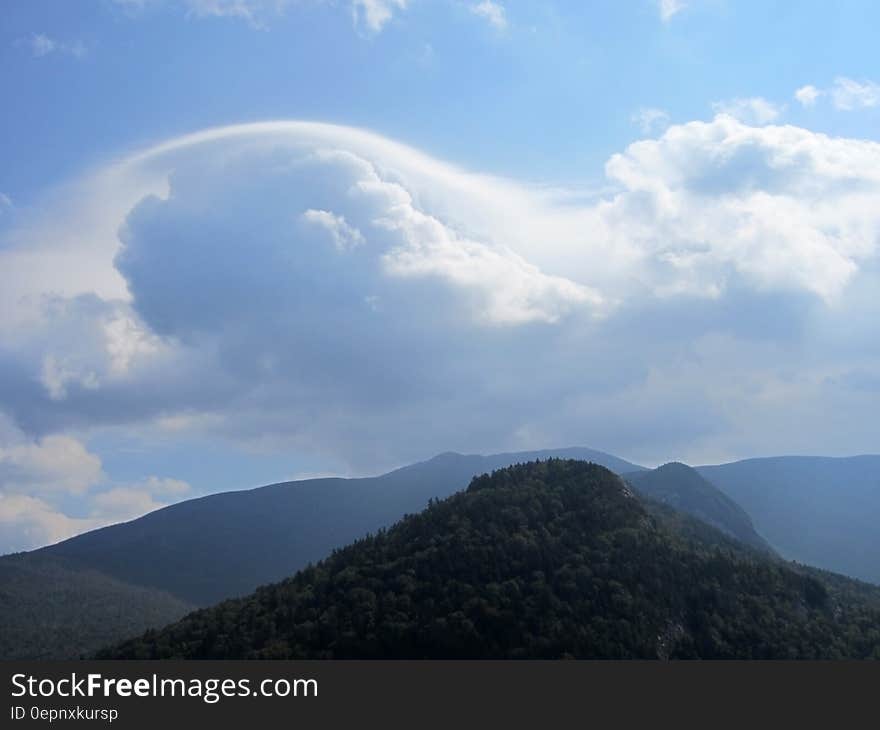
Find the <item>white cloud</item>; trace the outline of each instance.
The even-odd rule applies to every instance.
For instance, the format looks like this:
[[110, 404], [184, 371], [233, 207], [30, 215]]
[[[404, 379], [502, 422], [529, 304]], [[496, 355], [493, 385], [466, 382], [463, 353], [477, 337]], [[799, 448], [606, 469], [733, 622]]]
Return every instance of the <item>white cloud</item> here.
[[[354, 150], [346, 155], [321, 153], [312, 159], [318, 165], [350, 167], [347, 206], [357, 199], [371, 206], [372, 217], [360, 222], [328, 209], [306, 208], [299, 214], [319, 229], [330, 230], [335, 246], [365, 248], [364, 242], [382, 229], [399, 237], [379, 256], [393, 276], [437, 275], [485, 294], [483, 317], [496, 321], [507, 307], [513, 321], [559, 319], [558, 302], [591, 308], [604, 299], [616, 300], [621, 293], [618, 278], [650, 256], [682, 275], [702, 261], [711, 261], [722, 247], [735, 252], [743, 242], [736, 236], [758, 234], [757, 222], [764, 221], [766, 242], [754, 244], [775, 252], [770, 256], [752, 256], [752, 269], [762, 260], [778, 259], [781, 241], [817, 242], [816, 253], [827, 249], [836, 265], [824, 260], [815, 281], [804, 280], [805, 288], [827, 295], [838, 290], [855, 265], [853, 257], [871, 250], [870, 220], [856, 221], [856, 207], [831, 228], [823, 220], [795, 232], [798, 224], [832, 212], [821, 200], [844, 196], [833, 207], [856, 205], [860, 196], [833, 187], [835, 179], [856, 176], [875, 182], [876, 175], [858, 161], [860, 155], [874, 156], [872, 144], [831, 139], [793, 128], [754, 128], [723, 115], [712, 122], [673, 126], [657, 142], [640, 142], [608, 163], [609, 176], [624, 192], [593, 207], [557, 209], [540, 195], [508, 183], [459, 173], [379, 138], [341, 128], [302, 124], [254, 125], [211, 132], [158, 148], [142, 163], [132, 160], [133, 170], [151, 166], [147, 161], [228, 139], [252, 135], [276, 142], [287, 137], [295, 147]], [[691, 219], [682, 214], [691, 204], [707, 222], [707, 242], [690, 251], [655, 250], [642, 239], [638, 217], [611, 219], [612, 211], [630, 206], [650, 192], [653, 200], [651, 209], [669, 233], [668, 222], [682, 218], [673, 240], [694, 238], [686, 233]], [[122, 311], [115, 315], [119, 330], [131, 334], [127, 345], [104, 346], [116, 354], [117, 370], [135, 354], [150, 355], [160, 346], [136, 319]], [[493, 284], [485, 269], [519, 271], [534, 284], [524, 288], [506, 274]], [[389, 181], [368, 158], [381, 162], [408, 180], [406, 185]], [[784, 208], [802, 204], [809, 210], [787, 222], [778, 220]], [[747, 99], [764, 123], [773, 113]], [[547, 295], [547, 308], [532, 298], [537, 291]], [[578, 260], [583, 255], [594, 261], [590, 271]], [[116, 248], [108, 242], [107, 256], [111, 262]], [[790, 233], [778, 228], [784, 223], [794, 228]], [[580, 231], [592, 230], [587, 243]], [[788, 273], [803, 269], [811, 257]], [[119, 274], [111, 266], [106, 279]], [[87, 381], [89, 369], [77, 370]], [[834, 162], [839, 153], [847, 164]], [[518, 210], [514, 221], [508, 211]]]
[[775, 104], [761, 97], [754, 97], [750, 98], [737, 98], [713, 103], [712, 108], [716, 113], [725, 114], [747, 124], [763, 125], [772, 122], [778, 118], [782, 112], [782, 108]]
[[187, 483], [178, 480], [150, 477], [142, 482], [112, 488], [94, 495], [89, 501], [91, 506], [87, 517], [72, 517], [46, 499], [24, 494], [0, 492], [0, 555], [15, 551], [28, 550], [59, 542], [81, 533], [115, 523], [133, 519], [165, 506], [172, 501], [177, 501], [188, 496], [191, 489]]
[[[536, 291], [554, 292], [546, 311], [527, 296], [517, 304], [544, 321], [557, 319], [553, 297], [591, 308], [599, 299], [584, 293], [595, 290], [602, 299], [617, 299], [628, 272], [652, 255], [665, 265], [674, 260], [680, 274], [697, 261], [710, 261], [723, 244], [737, 251], [736, 235], [757, 235], [756, 223], [763, 219], [771, 238], [760, 244], [778, 258], [780, 240], [820, 241], [840, 262], [804, 288], [827, 294], [840, 288], [828, 279], [837, 270], [843, 283], [856, 258], [872, 251], [870, 227], [874, 220], [856, 205], [876, 181], [876, 174], [859, 160], [874, 158], [875, 145], [851, 140], [832, 140], [797, 128], [754, 128], [725, 115], [711, 122], [671, 126], [660, 140], [640, 142], [610, 160], [607, 173], [623, 192], [594, 206], [558, 208], [541, 194], [503, 181], [464, 174], [375, 136], [338, 127], [292, 123], [252, 125], [209, 132], [164, 145], [127, 163], [128, 175], [136, 177], [160, 159], [217, 143], [232, 144], [236, 138], [265, 138], [271, 145], [287, 138], [293, 149], [315, 149], [311, 161], [319, 167], [347, 169], [345, 207], [358, 201], [372, 212], [361, 221], [329, 208], [306, 207], [299, 214], [318, 229], [330, 229], [336, 246], [371, 249], [363, 244], [381, 231], [395, 233], [379, 256], [393, 275], [434, 274], [504, 298], [523, 289], [514, 283], [507, 294], [495, 284], [483, 286], [487, 260], [504, 270], [530, 271]], [[651, 192], [653, 224], [680, 218], [681, 237], [690, 222], [681, 212], [691, 205], [713, 221], [708, 254], [657, 252], [642, 240], [637, 217], [612, 219], [612, 212], [644, 199]], [[119, 330], [131, 333], [128, 346], [116, 345], [116, 363], [127, 362], [133, 352], [148, 356], [160, 346], [137, 319], [118, 310]], [[775, 222], [786, 206], [801, 205], [808, 209], [806, 219], [798, 214], [790, 225], [837, 211], [847, 211], [833, 227], [822, 221], [789, 237]], [[865, 180], [858, 195], [834, 181], [854, 177]], [[108, 242], [104, 260], [111, 262], [118, 243]], [[761, 104], [755, 105], [764, 123], [771, 114]], [[564, 279], [569, 282], [560, 289], [545, 284]], [[829, 210], [821, 201], [842, 196]], [[119, 274], [110, 264], [106, 279]], [[581, 258], [591, 259], [592, 267], [584, 268]], [[44, 251], [42, 260], [47, 265], [53, 258]], [[4, 254], [13, 257], [18, 252], [14, 246]], [[18, 300], [33, 299], [20, 290]], [[98, 272], [97, 258], [89, 272]]]
[[244, 21], [256, 28], [265, 29], [271, 18], [282, 15], [290, 4], [292, 0], [184, 0], [189, 14], [199, 18], [212, 17], [222, 17], [236, 18]]
[[[107, 302], [88, 294], [68, 299], [51, 294], [38, 299], [33, 311], [21, 315], [22, 324], [29, 322], [35, 329], [7, 327], [7, 336], [16, 340], [20, 351], [40, 352], [40, 372], [35, 378], [53, 401], [65, 401], [71, 391], [93, 391], [124, 380], [145, 363], [158, 364], [168, 353], [168, 347], [144, 326], [123, 301]], [[27, 310], [30, 304], [25, 298], [17, 308]], [[43, 326], [34, 326], [41, 321]]]
[[[28, 438], [0, 412], [0, 554], [15, 550], [30, 549], [62, 540], [85, 531], [120, 521], [134, 518], [190, 496], [191, 486], [182, 480], [150, 476], [139, 481], [113, 484], [108, 482], [99, 457], [89, 451], [79, 439], [65, 434], [52, 434], [36, 440]], [[74, 515], [65, 512], [74, 502], [79, 502]]]
[[87, 518], [70, 518], [44, 500], [26, 495], [0, 493], [0, 554], [31, 549], [58, 542], [74, 535], [101, 526], [99, 521]]
[[[658, 138], [637, 141], [608, 160], [602, 192], [585, 197], [462, 170], [375, 134], [328, 124], [276, 122], [213, 129], [168, 141], [70, 184], [0, 234], [0, 295], [4, 309], [0, 363], [0, 405], [27, 435], [3, 445], [42, 448], [58, 431], [119, 426], [173, 433], [174, 441], [195, 435], [239, 445], [330, 455], [349, 471], [373, 471], [446, 448], [483, 451], [575, 441], [655, 457], [792, 447], [766, 403], [803, 398], [801, 430], [835, 438], [821, 413], [844, 407], [868, 424], [867, 402], [820, 385], [852, 368], [876, 371], [876, 277], [880, 231], [880, 144], [827, 136], [792, 126], [753, 126], [721, 113], [712, 120], [670, 125]], [[176, 498], [160, 489], [102, 483], [86, 489], [97, 500], [91, 517], [148, 509]], [[748, 421], [750, 404], [763, 415], [759, 424]]]
[[806, 85], [796, 90], [793, 97], [804, 107], [810, 107], [814, 106], [817, 100], [824, 92], [823, 92], [812, 85]]
[[643, 134], [651, 135], [668, 127], [670, 120], [669, 114], [665, 111], [657, 108], [643, 107], [638, 110], [631, 118], [632, 122], [637, 125]]
[[43, 357], [41, 372], [39, 379], [52, 400], [62, 400], [66, 398], [68, 385], [75, 383], [85, 389], [96, 389], [98, 385], [97, 374], [89, 370], [81, 371], [52, 354], [48, 354]]
[[41, 57], [50, 54], [55, 50], [57, 45], [55, 41], [43, 34], [33, 34], [29, 40], [29, 43], [34, 57]]
[[16, 492], [31, 495], [44, 495], [58, 493], [83, 494], [104, 478], [100, 459], [85, 448], [81, 442], [69, 436], [56, 434], [46, 436], [37, 441], [28, 441], [20, 437], [9, 443], [0, 442], [0, 493]]
[[141, 489], [155, 496], [166, 497], [179, 497], [188, 493], [191, 491], [191, 485], [185, 481], [173, 478], [163, 477], [158, 477], [154, 475], [148, 477], [140, 482], [135, 484], [134, 488]]
[[69, 55], [78, 59], [83, 57], [86, 53], [86, 46], [80, 41], [66, 42], [53, 39], [42, 33], [35, 33], [27, 38], [19, 39], [17, 44], [28, 48], [34, 58], [41, 58], [54, 53]]
[[304, 212], [301, 217], [305, 222], [319, 226], [326, 230], [337, 250], [344, 251], [363, 244], [365, 240], [363, 234], [356, 228], [349, 225], [343, 216], [338, 216], [329, 211], [309, 209]]
[[664, 23], [670, 21], [674, 16], [682, 11], [687, 7], [687, 3], [682, 0], [656, 0], [661, 19]]
[[378, 33], [393, 17], [395, 12], [405, 10], [408, 4], [408, 0], [352, 0], [352, 10], [355, 24], [372, 33]]
[[407, 277], [439, 277], [459, 286], [464, 293], [473, 293], [477, 298], [478, 319], [491, 324], [513, 325], [531, 322], [555, 322], [576, 308], [589, 308], [598, 316], [606, 305], [604, 298], [594, 290], [561, 276], [548, 276], [512, 251], [490, 247], [480, 243], [458, 237], [437, 221], [411, 209], [402, 217], [383, 221], [384, 225], [403, 234], [407, 244], [390, 250], [384, 258], [387, 269], [393, 275]]
[[[870, 168], [880, 151], [880, 144], [830, 138], [793, 127], [751, 127], [723, 114], [710, 123], [695, 122], [670, 128], [660, 140], [635, 143], [623, 154], [612, 157], [606, 172], [628, 190], [617, 196], [613, 207], [619, 210], [619, 224], [629, 241], [690, 279], [722, 287], [731, 272], [730, 267], [758, 287], [810, 291], [830, 302], [841, 293], [861, 262], [876, 256], [880, 216], [871, 210], [870, 201], [880, 194], [880, 174]], [[628, 224], [625, 217], [639, 215]], [[861, 181], [855, 190], [852, 180]]]
[[483, 1], [474, 3], [470, 6], [471, 12], [487, 21], [490, 25], [498, 30], [504, 30], [507, 26], [507, 20], [505, 8], [502, 4], [491, 0], [481, 0]]
[[135, 362], [143, 358], [148, 358], [160, 352], [162, 348], [160, 340], [147, 331], [139, 321], [128, 313], [117, 311], [109, 314], [102, 323], [104, 341], [104, 347], [108, 360], [108, 370], [110, 374], [118, 375], [127, 373]]
[[829, 93], [836, 108], [843, 111], [850, 111], [863, 108], [871, 108], [880, 106], [880, 84], [869, 80], [865, 80], [860, 82], [846, 77], [838, 77]]
[[[137, 15], [149, 7], [175, 4], [184, 9], [187, 17], [199, 19], [210, 18], [227, 18], [241, 20], [257, 30], [267, 30], [274, 20], [284, 16], [289, 9], [296, 4], [298, 0], [111, 0], [129, 15]], [[350, 7], [355, 26], [371, 34], [379, 33], [396, 13], [407, 8], [409, 0], [345, 0], [345, 4]], [[336, 3], [329, 0], [316, 0], [332, 6]]]
[[149, 6], [159, 4], [163, 0], [110, 0], [113, 4], [121, 8], [125, 11], [133, 13], [142, 11]]
[[151, 476], [139, 482], [117, 486], [97, 494], [91, 499], [92, 511], [92, 519], [100, 521], [104, 524], [130, 520], [166, 506], [170, 503], [187, 497], [191, 491], [190, 485], [185, 481], [169, 478]]

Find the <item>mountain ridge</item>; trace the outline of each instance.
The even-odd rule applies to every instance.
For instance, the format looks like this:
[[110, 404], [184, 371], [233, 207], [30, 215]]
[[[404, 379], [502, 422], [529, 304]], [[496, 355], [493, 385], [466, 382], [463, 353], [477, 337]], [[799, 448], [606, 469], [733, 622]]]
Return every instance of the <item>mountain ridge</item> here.
[[[123, 580], [165, 591], [195, 605], [207, 605], [231, 596], [244, 594], [263, 583], [279, 580], [312, 561], [319, 560], [334, 548], [390, 524], [407, 513], [421, 509], [430, 498], [444, 497], [465, 487], [473, 476], [521, 460], [559, 453], [597, 459], [622, 469], [642, 468], [615, 456], [584, 448], [573, 448], [490, 455], [458, 455], [450, 452], [374, 477], [351, 478], [329, 477], [272, 484], [256, 488], [217, 493], [170, 505], [131, 521], [94, 530], [37, 551], [77, 561]], [[205, 561], [209, 551], [215, 559]], [[170, 573], [165, 564], [174, 565]]]
[[352, 543], [284, 581], [259, 588], [254, 594], [194, 612], [178, 623], [99, 652], [98, 658], [164, 659], [593, 658], [880, 658], [880, 593], [839, 578], [825, 582], [812, 573], [792, 569], [773, 557], [724, 546], [725, 536], [705, 526], [719, 541], [700, 545], [699, 539], [674, 535], [645, 509], [625, 480], [596, 464], [555, 459], [516, 465], [474, 478], [467, 490], [438, 501], [382, 531]]
[[784, 557], [880, 584], [880, 553], [877, 549], [878, 526], [880, 522], [880, 456], [870, 454], [847, 457], [787, 456], [759, 457], [725, 464], [700, 466], [695, 469], [729, 496], [751, 516], [757, 530]]
[[[650, 480], [664, 468], [651, 470], [603, 452], [579, 447], [487, 455], [443, 452], [426, 461], [404, 466], [383, 475], [362, 478], [324, 477], [207, 495], [166, 507], [134, 520], [106, 527], [33, 552], [0, 557], [0, 572], [9, 559], [38, 562], [31, 574], [36, 584], [21, 588], [22, 600], [38, 606], [33, 597], [43, 595], [42, 615], [50, 620], [57, 612], [52, 584], [41, 571], [41, 560], [58, 559], [56, 572], [69, 566], [68, 584], [79, 571], [95, 571], [111, 581], [158, 594], [149, 599], [162, 607], [166, 594], [186, 606], [206, 606], [283, 579], [310, 563], [323, 559], [335, 549], [392, 524], [405, 515], [421, 511], [430, 499], [442, 498], [465, 488], [474, 476], [523, 461], [555, 455], [603, 462], [631, 482]], [[720, 485], [713, 485], [713, 505], [720, 495], [734, 502], [716, 514], [701, 507], [699, 490], [685, 494], [693, 503], [673, 502], [676, 509], [694, 514], [762, 550], [763, 525]], [[782, 556], [859, 577], [858, 573], [784, 549]], [[876, 562], [876, 552], [863, 548], [861, 558], [869, 565]], [[672, 484], [680, 497], [686, 482]], [[124, 616], [119, 616], [119, 631], [129, 625]], [[0, 603], [0, 624], [5, 620]]]
[[769, 553], [775, 552], [769, 543], [757, 532], [749, 515], [743, 508], [693, 468], [680, 462], [670, 462], [652, 470], [623, 475], [640, 494], [657, 500], [697, 518], [746, 544]]

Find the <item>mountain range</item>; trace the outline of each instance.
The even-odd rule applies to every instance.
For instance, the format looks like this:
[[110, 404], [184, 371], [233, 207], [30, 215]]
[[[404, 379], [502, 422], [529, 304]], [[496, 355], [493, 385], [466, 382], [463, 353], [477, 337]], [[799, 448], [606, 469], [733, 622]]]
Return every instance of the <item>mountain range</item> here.
[[[281, 483], [250, 490], [217, 494], [172, 505], [133, 521], [93, 531], [36, 551], [0, 558], [0, 623], [15, 627], [0, 645], [0, 657], [75, 657], [178, 619], [189, 610], [247, 594], [262, 585], [277, 582], [326, 557], [331, 552], [423, 509], [430, 499], [443, 499], [465, 488], [473, 477], [515, 464], [553, 457], [593, 462], [622, 475], [649, 504], [662, 505], [701, 521], [733, 540], [769, 556], [775, 551], [786, 557], [870, 580], [880, 563], [877, 551], [865, 551], [880, 516], [880, 490], [869, 488], [880, 457], [867, 457], [867, 461], [826, 460], [832, 473], [826, 479], [833, 489], [810, 488], [804, 501], [793, 486], [802, 462], [785, 458], [776, 463], [772, 476], [757, 482], [753, 461], [694, 469], [674, 463], [652, 470], [605, 453], [579, 447], [481, 456], [449, 453], [375, 477], [352, 479], [330, 478]], [[822, 499], [847, 500], [849, 479], [857, 488], [859, 517], [837, 535], [818, 533], [820, 538], [836, 549], [830, 557], [808, 553], [811, 520], [825, 528], [850, 515], [853, 509], [828, 510], [821, 505]], [[93, 622], [84, 620], [58, 585], [79, 586], [104, 605], [120, 607]], [[790, 502], [793, 519], [785, 523], [785, 504]], [[29, 616], [29, 630], [21, 626], [24, 615]], [[136, 611], [122, 609], [135, 603], [142, 608]], [[859, 553], [848, 554], [848, 546], [858, 546]], [[67, 641], [52, 639], [65, 632]]]
[[619, 473], [643, 469], [616, 457], [588, 449], [566, 449], [483, 456], [446, 453], [374, 478], [324, 478], [275, 484], [261, 488], [215, 494], [166, 507], [130, 522], [95, 530], [35, 552], [60, 557], [124, 581], [165, 591], [195, 605], [209, 605], [225, 598], [248, 593], [261, 584], [282, 579], [308, 564], [326, 556], [331, 550], [395, 522], [405, 514], [422, 510], [430, 498], [445, 497], [466, 487], [473, 476], [518, 462], [553, 456], [598, 462]]
[[737, 503], [751, 516], [757, 530], [784, 557], [849, 575], [875, 583], [880, 583], [880, 455], [867, 455], [843, 458], [797, 456], [750, 459], [721, 465], [699, 467], [698, 471]]
[[734, 501], [701, 475], [698, 471], [682, 463], [672, 462], [653, 470], [644, 470], [624, 475], [628, 482], [642, 495], [667, 505], [676, 510], [689, 514], [748, 546], [770, 553], [774, 552], [772, 548], [756, 530], [749, 515]]
[[665, 521], [664, 505], [654, 517], [619, 476], [596, 464], [555, 459], [510, 467], [474, 479], [467, 490], [430, 505], [422, 512], [347, 547], [282, 582], [260, 588], [254, 594], [190, 614], [180, 622], [98, 653], [101, 659], [489, 659], [540, 658], [765, 659], [880, 658], [880, 589], [799, 569], [733, 541], [704, 523], [701, 531], [680, 530]]

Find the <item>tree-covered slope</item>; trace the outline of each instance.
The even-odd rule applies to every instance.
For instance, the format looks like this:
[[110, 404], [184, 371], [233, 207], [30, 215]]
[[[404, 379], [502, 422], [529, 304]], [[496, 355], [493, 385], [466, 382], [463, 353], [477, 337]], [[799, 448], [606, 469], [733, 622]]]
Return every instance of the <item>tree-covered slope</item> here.
[[431, 498], [445, 497], [466, 487], [473, 476], [520, 461], [553, 455], [593, 460], [623, 472], [641, 468], [614, 456], [588, 449], [572, 448], [538, 452], [485, 456], [448, 453], [377, 477], [354, 479], [329, 478], [282, 483], [261, 488], [216, 494], [175, 504], [132, 521], [96, 530], [33, 553], [61, 557], [126, 582], [159, 589], [195, 605], [209, 605], [224, 599], [247, 594], [262, 584], [280, 580], [310, 563], [325, 557], [330, 551], [399, 520], [405, 514], [422, 510]]
[[767, 542], [757, 533], [749, 516], [740, 506], [692, 468], [682, 463], [672, 462], [653, 470], [647, 470], [625, 475], [626, 479], [640, 494], [663, 503], [697, 518], [752, 547], [773, 552]]
[[176, 620], [195, 608], [165, 593], [124, 583], [92, 570], [79, 568], [62, 559], [46, 556], [19, 554], [0, 558], [0, 659], [73, 659], [90, 654], [109, 643]]
[[723, 465], [698, 467], [698, 471], [745, 509], [752, 518], [758, 532], [784, 557], [880, 584], [880, 455], [842, 458], [790, 456], [752, 459]]
[[554, 460], [508, 468], [473, 480], [469, 488], [371, 537], [362, 539], [285, 581], [261, 588], [251, 596], [195, 612], [178, 623], [100, 653], [104, 658], [385, 658], [394, 657], [475, 658], [527, 657], [640, 658], [773, 658], [880, 657], [880, 602], [875, 591], [839, 578], [828, 581], [737, 544], [720, 534], [716, 543], [676, 532], [650, 513], [621, 479], [602, 467], [581, 462]]

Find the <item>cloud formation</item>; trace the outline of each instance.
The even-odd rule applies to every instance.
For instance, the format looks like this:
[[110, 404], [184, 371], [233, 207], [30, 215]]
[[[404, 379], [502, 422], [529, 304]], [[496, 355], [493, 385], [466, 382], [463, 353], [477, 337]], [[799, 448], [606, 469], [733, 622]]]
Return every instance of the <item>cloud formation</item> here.
[[631, 121], [638, 126], [641, 132], [647, 135], [651, 135], [668, 127], [670, 123], [670, 118], [668, 113], [661, 109], [649, 107], [642, 107], [632, 116]]
[[[138, 482], [112, 483], [108, 481], [99, 457], [88, 450], [81, 440], [69, 435], [55, 434], [32, 440], [0, 414], [0, 554], [37, 547], [62, 540], [84, 531], [134, 518], [189, 496], [191, 489], [189, 484], [180, 480], [150, 476]], [[77, 505], [72, 511], [68, 509], [73, 503]]]
[[50, 37], [43, 33], [33, 33], [29, 37], [20, 39], [16, 43], [20, 46], [26, 47], [34, 58], [40, 58], [55, 54], [68, 55], [78, 59], [86, 55], [86, 46], [80, 41], [75, 41], [71, 42], [59, 41]]
[[819, 98], [824, 96], [829, 98], [834, 108], [838, 110], [847, 112], [880, 107], [880, 84], [871, 80], [865, 79], [859, 81], [843, 76], [838, 76], [830, 88], [820, 89], [812, 85], [806, 85], [796, 90], [794, 94], [797, 101], [804, 107], [814, 107]]
[[683, 0], [656, 0], [661, 19], [664, 23], [669, 21], [676, 15], [682, 11], [687, 7], [687, 3]]
[[782, 108], [775, 104], [761, 97], [753, 97], [749, 98], [737, 98], [713, 103], [712, 108], [716, 113], [727, 115], [747, 124], [762, 125], [768, 124], [778, 119], [782, 112]]
[[372, 33], [379, 33], [393, 17], [396, 12], [405, 10], [408, 4], [408, 0], [352, 0], [352, 8], [355, 24]]
[[502, 4], [491, 0], [481, 0], [483, 1], [473, 3], [470, 7], [472, 13], [482, 18], [497, 30], [504, 30], [507, 26], [506, 10]]
[[[183, 0], [189, 14], [198, 18], [211, 17], [223, 17], [238, 18], [259, 29], [267, 27], [267, 23], [274, 17], [281, 15], [291, 3], [291, 0]], [[125, 3], [129, 0], [121, 0]]]
[[34, 442], [20, 441], [5, 444], [0, 450], [0, 491], [26, 491], [30, 494], [46, 495], [59, 492], [64, 493], [81, 494], [102, 480], [103, 474], [100, 459], [87, 451], [79, 441], [68, 436], [55, 434], [46, 436]]
[[163, 507], [170, 503], [190, 496], [191, 488], [189, 484], [177, 479], [151, 476], [139, 482], [118, 485], [94, 495], [91, 501], [92, 506], [91, 517], [92, 521], [108, 524], [131, 519]]
[[[95, 429], [171, 429], [247, 448], [319, 454], [355, 473], [373, 472], [446, 449], [481, 451], [583, 443], [644, 459], [708, 461], [751, 453], [806, 450], [805, 433], [812, 447], [870, 450], [862, 426], [874, 418], [865, 390], [880, 381], [875, 325], [880, 231], [880, 144], [832, 137], [793, 126], [751, 125], [723, 113], [709, 120], [671, 125], [658, 138], [636, 141], [607, 161], [605, 193], [586, 199], [456, 168], [375, 134], [341, 126], [279, 121], [214, 129], [165, 142], [64, 187], [36, 211], [24, 211], [0, 242], [0, 296], [8, 314], [0, 325], [0, 409], [11, 424], [0, 442], [0, 474], [8, 514], [33, 514], [31, 529], [55, 536], [78, 525], [53, 516], [55, 487], [89, 495], [89, 510], [68, 519], [95, 520], [147, 509], [185, 494], [168, 483], [109, 484], [78, 436]], [[846, 412], [853, 425], [842, 429], [829, 414]]]
[[810, 107], [814, 106], [818, 98], [824, 93], [812, 85], [806, 85], [797, 89], [794, 94], [795, 99], [804, 107]]
[[319, 226], [325, 229], [337, 250], [344, 251], [363, 244], [365, 240], [363, 234], [356, 228], [349, 225], [343, 216], [338, 216], [329, 211], [322, 210], [308, 209], [301, 216], [302, 220], [308, 223]]
[[[120, 9], [133, 16], [139, 14], [149, 8], [168, 6], [182, 9], [187, 17], [199, 19], [208, 18], [227, 18], [243, 21], [252, 28], [258, 30], [268, 30], [271, 26], [272, 22], [283, 16], [296, 4], [298, 0], [112, 0]], [[396, 13], [407, 8], [408, 0], [346, 0], [346, 4], [350, 9], [355, 26], [369, 34], [379, 33]], [[315, 0], [320, 3], [335, 4], [329, 0]]]
[[837, 77], [830, 93], [834, 105], [838, 110], [849, 111], [865, 108], [871, 108], [880, 106], [880, 84], [869, 80], [858, 81], [845, 77]]
[[20, 494], [7, 494], [0, 492], [0, 555], [31, 549], [58, 542], [74, 535], [101, 526], [98, 522], [89, 519], [69, 517], [42, 499]]

